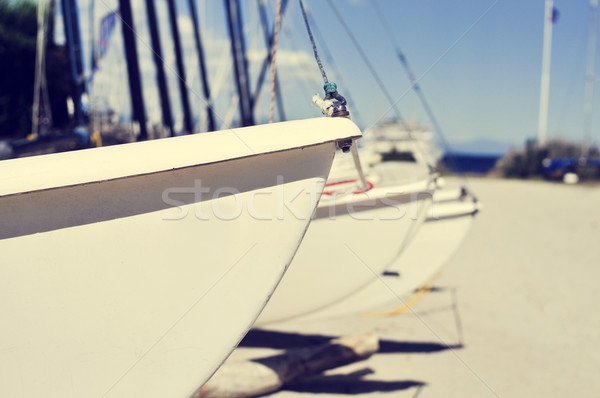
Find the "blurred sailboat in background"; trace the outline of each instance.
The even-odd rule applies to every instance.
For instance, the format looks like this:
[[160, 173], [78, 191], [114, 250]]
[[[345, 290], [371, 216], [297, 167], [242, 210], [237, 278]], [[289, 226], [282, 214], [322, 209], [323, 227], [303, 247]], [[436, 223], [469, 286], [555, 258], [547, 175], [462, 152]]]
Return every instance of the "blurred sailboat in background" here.
[[404, 174], [404, 180], [387, 181], [375, 171], [366, 173], [367, 188], [361, 189], [351, 155], [338, 153], [314, 218], [301, 245], [288, 271], [257, 321], [256, 326], [298, 317], [316, 311], [333, 304], [375, 280], [392, 264], [419, 229], [429, 211], [435, 187], [435, 175], [427, 172], [418, 175]]
[[433, 203], [429, 209], [424, 221], [408, 244], [391, 263], [366, 286], [332, 305], [325, 307], [306, 316], [301, 320], [310, 320], [353, 315], [392, 315], [399, 314], [409, 309], [410, 297], [419, 289], [431, 282], [458, 249], [470, 230], [474, 220], [474, 215], [480, 210], [480, 205], [472, 195], [463, 190], [444, 189], [436, 191], [433, 197]]
[[392, 120], [386, 120], [377, 124], [372, 128], [365, 132], [365, 136], [362, 141], [364, 147], [370, 151], [379, 154], [384, 161], [391, 161], [395, 160], [404, 161], [411, 161], [423, 164], [429, 163], [434, 166], [438, 163], [444, 153], [439, 147], [435, 141], [434, 133], [422, 125], [412, 122]]

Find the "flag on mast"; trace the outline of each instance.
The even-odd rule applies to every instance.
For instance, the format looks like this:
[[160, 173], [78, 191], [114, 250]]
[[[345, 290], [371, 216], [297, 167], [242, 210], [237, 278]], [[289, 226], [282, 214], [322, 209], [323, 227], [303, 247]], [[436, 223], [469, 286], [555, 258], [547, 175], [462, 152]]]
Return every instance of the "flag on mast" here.
[[118, 9], [110, 12], [103, 17], [100, 22], [99, 32], [99, 36], [97, 50], [94, 59], [94, 69], [96, 69], [99, 60], [102, 59], [108, 50], [110, 39], [114, 31], [116, 26], [116, 22], [119, 15]]

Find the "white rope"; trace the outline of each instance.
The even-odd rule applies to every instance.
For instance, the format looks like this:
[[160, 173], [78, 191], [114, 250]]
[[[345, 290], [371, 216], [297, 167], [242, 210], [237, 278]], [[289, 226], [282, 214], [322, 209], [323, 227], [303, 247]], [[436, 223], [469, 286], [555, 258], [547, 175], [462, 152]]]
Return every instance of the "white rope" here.
[[271, 93], [269, 115], [269, 123], [273, 123], [275, 102], [276, 80], [276, 63], [275, 65], [276, 57], [278, 40], [279, 30], [281, 18], [281, 0], [276, 0], [276, 7], [275, 26], [274, 31], [272, 51], [271, 62]]

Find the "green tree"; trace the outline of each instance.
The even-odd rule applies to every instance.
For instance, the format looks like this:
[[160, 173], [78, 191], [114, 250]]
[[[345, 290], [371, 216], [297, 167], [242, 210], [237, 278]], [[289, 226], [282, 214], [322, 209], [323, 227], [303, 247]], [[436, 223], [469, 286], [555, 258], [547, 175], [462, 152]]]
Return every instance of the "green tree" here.
[[7, 0], [0, 0], [0, 138], [10, 138], [25, 135], [31, 126], [31, 106], [33, 99], [33, 88], [37, 23], [36, 22], [36, 5], [30, 1], [14, 2]]
[[[30, 0], [0, 0], [0, 138], [18, 138], [26, 136], [31, 130], [36, 48], [37, 22], [37, 8], [36, 3]], [[46, 57], [46, 73], [54, 127], [64, 127], [70, 122], [66, 106], [66, 99], [71, 89], [72, 84], [69, 78], [69, 66], [65, 48], [61, 46], [55, 46], [49, 39]]]

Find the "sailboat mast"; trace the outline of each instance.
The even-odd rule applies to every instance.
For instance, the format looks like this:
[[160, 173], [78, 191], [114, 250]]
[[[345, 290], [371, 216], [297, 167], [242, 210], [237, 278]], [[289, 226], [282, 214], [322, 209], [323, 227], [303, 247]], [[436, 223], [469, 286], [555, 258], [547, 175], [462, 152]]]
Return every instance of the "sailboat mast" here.
[[231, 44], [234, 67], [236, 86], [238, 91], [242, 126], [249, 126], [254, 125], [253, 106], [252, 96], [250, 90], [248, 64], [245, 51], [244, 35], [243, 31], [241, 15], [241, 5], [239, 0], [224, 0], [226, 8], [227, 18]]
[[595, 76], [594, 72], [595, 64], [595, 56], [598, 12], [597, 14], [598, 0], [590, 0], [590, 15], [588, 43], [588, 58], [586, 74], [585, 96], [584, 111], [584, 139], [582, 156], [587, 158], [591, 139], [592, 111], [592, 108], [594, 92], [594, 84]]
[[183, 121], [184, 134], [191, 134], [193, 131], [193, 124], [186, 79], [183, 56], [180, 34], [178, 27], [176, 7], [175, 0], [167, 0], [169, 18], [174, 46], [176, 62], [176, 67], [182, 107], [184, 120]]
[[193, 26], [194, 36], [198, 58], [200, 73], [203, 89], [204, 98], [206, 102], [206, 108], [208, 123], [208, 131], [212, 131], [216, 130], [216, 126], [214, 118], [210, 88], [208, 81], [206, 68], [205, 57], [202, 42], [200, 31], [198, 13], [196, 7], [195, 0], [189, 0], [189, 5]]
[[132, 105], [133, 119], [139, 123], [140, 133], [137, 140], [146, 140], [148, 137], [146, 122], [146, 117], [143, 98], [137, 48], [134, 33], [134, 25], [130, 0], [119, 0], [119, 10], [123, 21], [122, 26], [123, 42], [124, 42], [130, 92]]
[[552, 43], [552, 32], [554, 13], [553, 0], [545, 0], [545, 10], [543, 46], [541, 82], [540, 101], [540, 106], [538, 124], [538, 145], [544, 145], [546, 141], [548, 112], [548, 105], [550, 78], [551, 45]]
[[162, 124], [169, 129], [170, 136], [174, 136], [173, 118], [172, 120], [171, 104], [168, 91], [166, 75], [164, 68], [163, 56], [158, 27], [156, 9], [154, 4], [154, 0], [146, 0], [146, 6], [151, 42], [153, 57], [157, 74], [157, 82], [159, 93], [162, 115]]
[[75, 121], [79, 125], [84, 125], [84, 120], [82, 105], [82, 97], [85, 92], [85, 82], [83, 70], [83, 65], [81, 39], [79, 24], [78, 10], [75, 0], [62, 0], [62, 10], [65, 29], [66, 42], [69, 54], [70, 66], [75, 89], [73, 95]]

